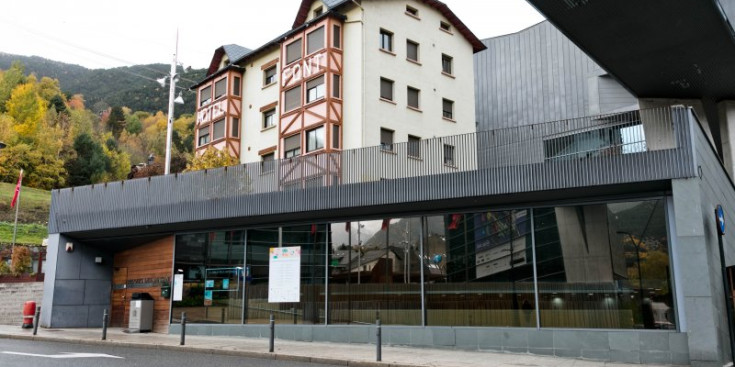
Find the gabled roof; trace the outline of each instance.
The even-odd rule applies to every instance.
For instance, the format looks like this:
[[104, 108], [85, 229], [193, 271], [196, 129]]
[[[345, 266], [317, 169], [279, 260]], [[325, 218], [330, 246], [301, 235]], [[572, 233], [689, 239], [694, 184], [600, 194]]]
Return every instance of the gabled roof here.
[[226, 56], [228, 60], [228, 66], [238, 60], [242, 58], [253, 51], [249, 49], [235, 44], [230, 44], [228, 45], [224, 45], [217, 49], [216, 49], [213, 57], [207, 72], [208, 76], [217, 72], [219, 69], [220, 64], [224, 57]]
[[[435, 9], [445, 16], [450, 23], [455, 27], [458, 32], [464, 36], [467, 41], [471, 44], [475, 53], [485, 50], [486, 47], [453, 12], [445, 3], [437, 0], [420, 0], [425, 4]], [[302, 0], [301, 4], [292, 28], [296, 28], [304, 24], [308, 16], [309, 11], [314, 0]], [[353, 2], [350, 0], [321, 0], [329, 10], [336, 8], [344, 4]]]

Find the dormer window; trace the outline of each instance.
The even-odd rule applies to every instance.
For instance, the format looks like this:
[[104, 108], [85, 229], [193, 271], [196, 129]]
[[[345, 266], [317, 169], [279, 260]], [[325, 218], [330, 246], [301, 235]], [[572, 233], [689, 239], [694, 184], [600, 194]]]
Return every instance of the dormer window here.
[[317, 8], [313, 11], [314, 17], [315, 19], [323, 14], [323, 7], [321, 6]]
[[449, 23], [442, 21], [440, 23], [440, 29], [446, 32], [451, 33], [452, 33], [451, 25]]
[[415, 8], [408, 5], [406, 5], [406, 7], [405, 14], [411, 16], [415, 18], [418, 18], [419, 13], [418, 9]]

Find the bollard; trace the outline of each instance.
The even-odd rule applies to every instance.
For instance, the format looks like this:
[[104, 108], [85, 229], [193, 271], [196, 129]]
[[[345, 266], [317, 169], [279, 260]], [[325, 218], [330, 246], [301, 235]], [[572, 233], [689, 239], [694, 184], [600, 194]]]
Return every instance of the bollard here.
[[225, 308], [221, 308], [221, 323], [224, 324], [225, 324]]
[[33, 334], [34, 336], [37, 335], [37, 331], [39, 322], [40, 311], [41, 307], [39, 306], [37, 306], [35, 315], [34, 320], [34, 325]]
[[106, 340], [107, 334], [108, 315], [108, 311], [106, 307], [103, 312], [103, 317], [102, 332], [102, 336], [101, 340]]
[[376, 323], [377, 327], [376, 334], [376, 361], [380, 362], [381, 360], [382, 362], [382, 353], [381, 346], [382, 342], [381, 333], [381, 323], [380, 319], [377, 319]]
[[270, 316], [270, 333], [269, 348], [269, 352], [272, 353], [274, 352], [274, 336], [275, 322], [273, 313], [271, 313]]
[[180, 345], [185, 345], [186, 324], [186, 312], [182, 312], [181, 317], [181, 332]]

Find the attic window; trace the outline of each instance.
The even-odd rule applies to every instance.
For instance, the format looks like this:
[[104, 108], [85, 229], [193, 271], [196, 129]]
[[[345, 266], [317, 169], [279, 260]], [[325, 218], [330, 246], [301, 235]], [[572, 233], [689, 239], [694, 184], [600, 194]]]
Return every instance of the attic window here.
[[440, 23], [440, 29], [447, 32], [451, 33], [451, 26], [449, 23], [442, 21]]
[[314, 10], [313, 15], [314, 13], [314, 18], [318, 17], [323, 14], [323, 7], [321, 6]]
[[417, 9], [408, 5], [406, 5], [406, 12], [405, 10], [406, 15], [412, 16], [413, 17], [418, 18], [419, 13]]

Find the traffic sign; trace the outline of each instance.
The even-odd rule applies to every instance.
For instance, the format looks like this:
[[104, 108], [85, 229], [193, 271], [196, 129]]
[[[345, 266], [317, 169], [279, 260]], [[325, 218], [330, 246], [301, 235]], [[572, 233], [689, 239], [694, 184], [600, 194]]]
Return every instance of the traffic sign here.
[[721, 236], [725, 234], [725, 222], [724, 213], [721, 205], [717, 205], [715, 212], [716, 220], [717, 224], [718, 232]]

